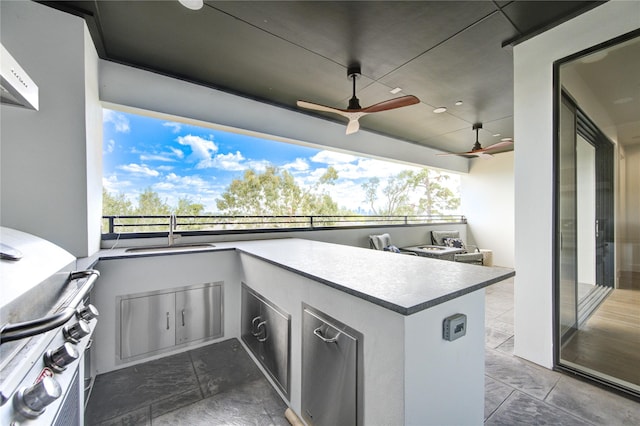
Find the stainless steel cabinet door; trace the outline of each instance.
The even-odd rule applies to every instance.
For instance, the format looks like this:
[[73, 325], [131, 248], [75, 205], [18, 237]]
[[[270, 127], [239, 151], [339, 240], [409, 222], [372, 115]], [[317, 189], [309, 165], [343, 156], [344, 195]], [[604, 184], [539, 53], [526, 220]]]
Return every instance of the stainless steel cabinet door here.
[[303, 316], [302, 357], [302, 414], [304, 419], [308, 424], [316, 426], [353, 425], [358, 424], [357, 387], [357, 359], [358, 342], [357, 338], [346, 333], [342, 325], [333, 326], [305, 307]]
[[176, 292], [176, 313], [175, 320], [176, 326], [175, 343], [180, 344], [209, 337], [222, 336], [222, 307], [221, 303], [222, 293], [220, 285], [213, 285], [200, 288]]
[[260, 349], [261, 344], [258, 340], [263, 332], [264, 326], [259, 324], [263, 321], [260, 314], [261, 308], [261, 302], [244, 284], [242, 287], [241, 324], [241, 338], [249, 348], [253, 354], [263, 362], [263, 358]]
[[120, 302], [121, 319], [120, 324], [120, 358], [124, 359], [165, 348], [175, 345], [175, 293], [167, 293], [148, 296], [123, 299]]
[[288, 396], [289, 392], [290, 316], [243, 284], [242, 288], [241, 337], [252, 353], [256, 357], [285, 395]]
[[263, 354], [264, 364], [267, 369], [283, 391], [287, 395], [289, 386], [288, 379], [289, 344], [289, 318], [265, 303], [261, 305], [261, 315], [266, 323], [266, 333], [259, 339], [262, 343], [261, 351]]

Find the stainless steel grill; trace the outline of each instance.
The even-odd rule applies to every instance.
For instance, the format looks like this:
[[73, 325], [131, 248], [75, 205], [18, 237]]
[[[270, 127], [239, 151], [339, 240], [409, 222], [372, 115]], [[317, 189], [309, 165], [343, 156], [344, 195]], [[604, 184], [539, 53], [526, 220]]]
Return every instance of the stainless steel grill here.
[[63, 249], [41, 238], [16, 230], [0, 227], [0, 279], [2, 283], [2, 294], [0, 310], [0, 424], [41, 425], [65, 424], [70, 425], [83, 424], [84, 391], [82, 387], [85, 374], [84, 352], [89, 347], [92, 334], [97, 322], [97, 310], [88, 303], [89, 293], [99, 275], [98, 271], [90, 270], [75, 272], [76, 258]]

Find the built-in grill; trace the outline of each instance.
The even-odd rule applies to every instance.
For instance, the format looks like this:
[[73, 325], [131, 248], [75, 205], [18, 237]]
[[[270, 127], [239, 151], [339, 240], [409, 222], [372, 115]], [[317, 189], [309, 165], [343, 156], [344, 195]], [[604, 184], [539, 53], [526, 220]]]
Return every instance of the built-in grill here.
[[90, 345], [92, 333], [96, 325], [98, 312], [89, 302], [90, 291], [100, 274], [94, 270], [76, 271], [76, 258], [65, 250], [39, 237], [12, 229], [0, 227], [0, 280], [1, 284], [0, 329], [0, 425], [82, 425], [83, 421], [86, 380], [85, 373], [85, 352]]

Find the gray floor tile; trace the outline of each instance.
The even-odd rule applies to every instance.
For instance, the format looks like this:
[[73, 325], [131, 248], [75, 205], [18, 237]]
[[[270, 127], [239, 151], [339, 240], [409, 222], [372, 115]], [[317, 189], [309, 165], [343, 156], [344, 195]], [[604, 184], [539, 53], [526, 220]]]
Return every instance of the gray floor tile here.
[[485, 328], [485, 345], [493, 349], [497, 348], [511, 338], [512, 335], [501, 332], [501, 331], [490, 328]]
[[152, 419], [172, 411], [202, 400], [203, 398], [200, 388], [197, 387], [181, 394], [175, 395], [152, 404], [151, 405], [151, 415]]
[[[276, 424], [258, 396], [267, 391], [263, 388], [269, 385], [264, 378], [252, 383], [247, 383], [224, 393], [220, 393], [184, 408], [168, 413], [153, 420], [153, 426], [187, 424], [191, 426], [218, 425], [269, 425]], [[281, 416], [284, 420], [284, 407]]]
[[485, 374], [492, 378], [539, 399], [543, 400], [554, 386], [558, 380], [559, 374], [516, 357], [503, 352], [490, 349], [485, 349]]
[[235, 387], [252, 382], [264, 377], [262, 373], [254, 363], [236, 338], [227, 341], [193, 350], [190, 354], [204, 398], [231, 390]]
[[561, 408], [595, 424], [608, 425], [640, 425], [640, 403], [616, 395], [597, 387], [576, 379], [563, 375], [546, 400], [549, 404]]
[[507, 426], [524, 425], [582, 426], [590, 424], [561, 410], [549, 405], [518, 391], [514, 391], [500, 407], [485, 421], [485, 425], [503, 425]]
[[511, 337], [495, 349], [502, 352], [512, 355], [514, 350], [515, 337], [511, 335]]
[[503, 384], [489, 377], [485, 376], [485, 403], [484, 408], [485, 416], [485, 420], [505, 401], [514, 390], [512, 387]]
[[92, 422], [96, 423], [106, 419], [119, 416], [173, 395], [177, 395], [198, 387], [198, 383], [191, 363], [187, 353], [182, 353], [126, 368], [97, 376], [87, 410], [87, 418]]
[[95, 426], [93, 425], [102, 426], [150, 426], [151, 424], [150, 412], [149, 407], [143, 407], [120, 416], [98, 423], [93, 423], [90, 421], [85, 422], [87, 426]]

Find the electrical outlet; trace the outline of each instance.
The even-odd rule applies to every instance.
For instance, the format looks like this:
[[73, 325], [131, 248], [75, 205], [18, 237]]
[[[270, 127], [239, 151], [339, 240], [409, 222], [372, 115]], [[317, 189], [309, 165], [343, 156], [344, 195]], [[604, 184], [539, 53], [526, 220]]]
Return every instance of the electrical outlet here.
[[466, 334], [467, 322], [467, 318], [465, 314], [455, 314], [444, 319], [443, 324], [443, 339], [448, 341], [452, 341], [458, 339]]

